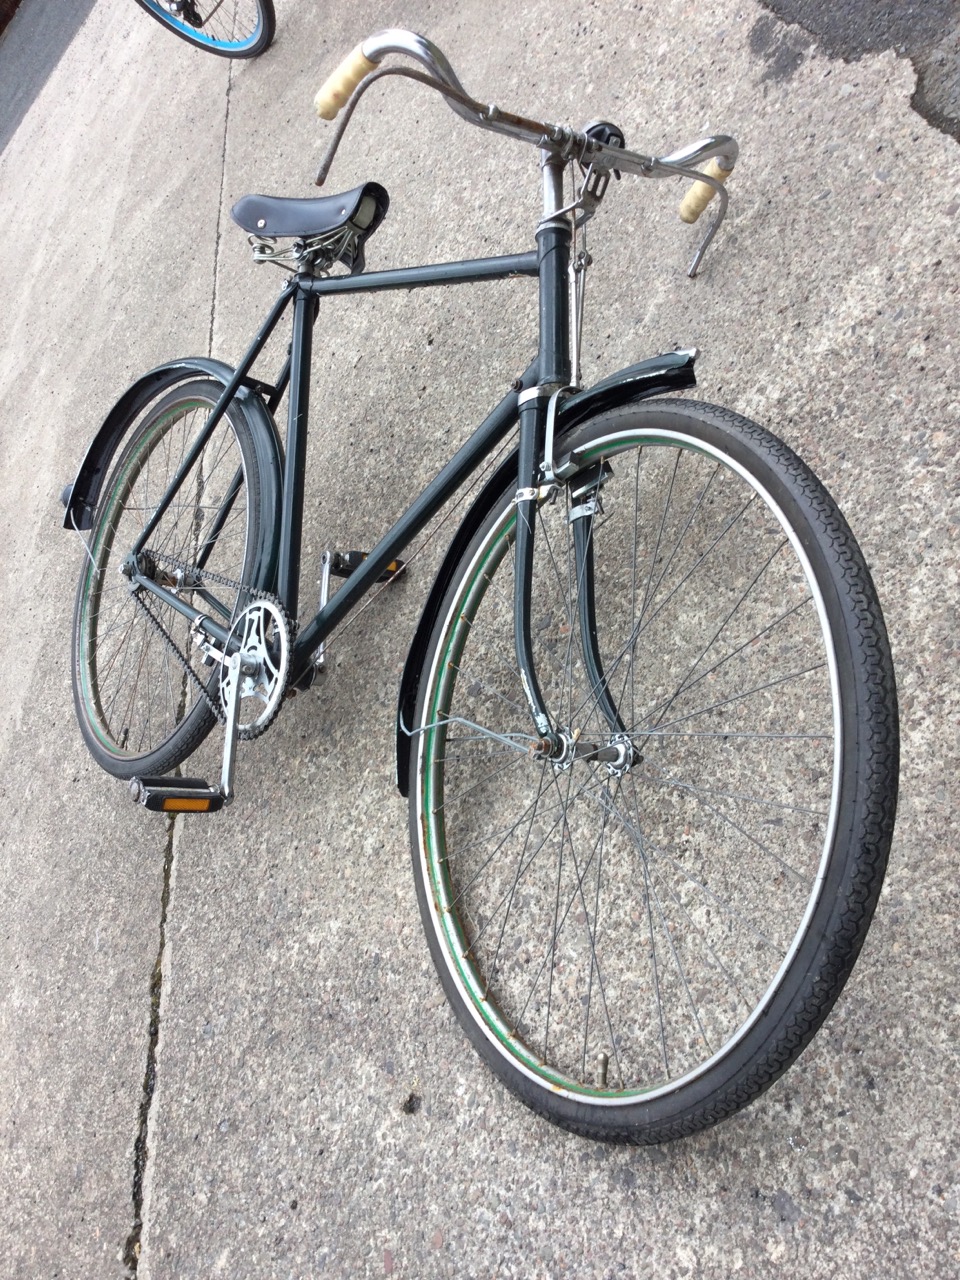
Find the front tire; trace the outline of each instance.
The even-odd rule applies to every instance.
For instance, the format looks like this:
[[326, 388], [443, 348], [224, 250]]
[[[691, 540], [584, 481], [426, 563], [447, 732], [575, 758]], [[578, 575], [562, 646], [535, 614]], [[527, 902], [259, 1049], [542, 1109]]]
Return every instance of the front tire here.
[[[758, 1096], [797, 1057], [828, 1013], [855, 961], [879, 894], [896, 812], [898, 730], [893, 670], [880, 608], [865, 563], [842, 516], [818, 480], [784, 444], [753, 423], [721, 409], [680, 400], [631, 405], [576, 428], [558, 450], [580, 466], [557, 499], [540, 503], [535, 544], [532, 623], [537, 674], [554, 722], [571, 743], [570, 758], [555, 764], [539, 753], [513, 653], [513, 491], [507, 491], [467, 550], [438, 614], [421, 681], [411, 768], [411, 837], [420, 911], [442, 984], [469, 1038], [498, 1076], [531, 1108], [572, 1131], [598, 1139], [642, 1143], [672, 1139], [708, 1127]], [[624, 728], [636, 754], [625, 769], [575, 754], [577, 743], [612, 744]], [[577, 596], [592, 590], [602, 682], [581, 641]], [[580, 520], [593, 553], [593, 574], [577, 559], [570, 523]], [[584, 510], [583, 479], [603, 476], [594, 513]]]

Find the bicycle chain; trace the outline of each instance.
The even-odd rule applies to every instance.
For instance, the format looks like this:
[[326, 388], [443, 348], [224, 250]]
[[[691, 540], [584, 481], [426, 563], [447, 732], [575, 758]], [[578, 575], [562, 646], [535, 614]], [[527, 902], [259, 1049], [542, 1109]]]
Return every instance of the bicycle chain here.
[[206, 685], [202, 681], [193, 668], [188, 659], [160, 621], [142, 598], [138, 589], [132, 593], [135, 604], [141, 609], [152, 626], [159, 634], [176, 657], [189, 677], [193, 680], [209, 709], [222, 726], [227, 722], [220, 702], [212, 699]]
[[[200, 570], [194, 565], [163, 553], [150, 552], [155, 564], [162, 563], [194, 576], [199, 583], [210, 581], [248, 594], [250, 605], [263, 601], [271, 603], [278, 609], [287, 628], [289, 642], [292, 646], [296, 632], [296, 623], [291, 620], [279, 598], [271, 593], [264, 592], [213, 571]], [[151, 624], [172, 651], [201, 694], [208, 707], [221, 726], [226, 724], [226, 715], [220, 699], [213, 699], [208, 689], [192, 666], [189, 659], [137, 591], [133, 593], [134, 601], [143, 611]], [[272, 724], [280, 705], [280, 698], [273, 716], [265, 723], [257, 728], [247, 729], [242, 735], [245, 741], [258, 737]]]

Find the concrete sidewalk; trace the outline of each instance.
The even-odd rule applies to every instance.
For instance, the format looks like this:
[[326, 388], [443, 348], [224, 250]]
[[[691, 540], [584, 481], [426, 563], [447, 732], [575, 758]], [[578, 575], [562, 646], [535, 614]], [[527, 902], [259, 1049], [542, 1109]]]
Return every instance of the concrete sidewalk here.
[[[960, 1272], [957, 1064], [958, 562], [958, 145], [910, 110], [914, 70], [890, 52], [836, 61], [752, 0], [613, 7], [538, 0], [528, 4], [278, 0], [278, 41], [260, 60], [233, 64], [189, 49], [126, 0], [98, 0], [59, 59], [42, 48], [50, 5], [26, 0], [0, 42], [0, 102], [28, 56], [48, 63], [0, 158], [4, 340], [0, 352], [0, 649], [9, 664], [0, 733], [0, 1274], [35, 1277], [449, 1277], [945, 1277]], [[329, 130], [311, 116], [312, 93], [331, 66], [366, 33], [392, 24], [424, 31], [445, 50], [471, 93], [560, 120], [616, 119], [635, 148], [658, 152], [722, 128], [742, 142], [729, 219], [696, 282], [683, 274], [698, 234], [676, 221], [674, 186], [621, 182], [591, 227], [586, 379], [677, 344], [702, 348], [699, 395], [765, 422], [808, 460], [843, 506], [873, 569], [891, 632], [904, 716], [901, 814], [882, 904], [856, 972], [824, 1030], [794, 1068], [752, 1108], [702, 1137], [656, 1150], [607, 1149], [555, 1131], [509, 1098], [470, 1050], [446, 1006], [422, 937], [409, 865], [405, 806], [393, 787], [393, 707], [400, 671], [437, 552], [332, 644], [329, 677], [240, 755], [239, 801], [220, 818], [171, 823], [139, 810], [87, 757], [72, 715], [69, 645], [72, 601], [82, 550], [60, 527], [59, 494], [108, 408], [137, 374], [178, 354], [237, 359], [277, 291], [278, 273], [255, 267], [227, 211], [247, 191], [306, 196]], [[513, 284], [339, 301], [318, 327], [305, 561], [329, 544], [367, 546], [531, 359], [536, 299]], [[391, 191], [391, 214], [367, 253], [372, 267], [526, 249], [540, 197], [532, 154], [468, 128], [413, 85], [387, 82], [364, 100], [327, 187], [334, 192], [373, 177]], [[772, 76], [769, 39], [788, 40], [791, 58]]]

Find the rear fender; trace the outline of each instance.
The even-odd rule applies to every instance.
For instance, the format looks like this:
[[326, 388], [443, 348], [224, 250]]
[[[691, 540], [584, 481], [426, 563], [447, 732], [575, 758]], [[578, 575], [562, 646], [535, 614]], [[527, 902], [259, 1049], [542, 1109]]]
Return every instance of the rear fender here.
[[[63, 525], [65, 529], [90, 530], [102, 487], [111, 462], [128, 430], [150, 401], [178, 383], [201, 375], [227, 385], [235, 371], [222, 361], [204, 358], [190, 358], [166, 363], [144, 375], [126, 390], [108, 414], [88, 448], [73, 483], [64, 489], [61, 499], [66, 510]], [[278, 495], [282, 447], [275, 423], [261, 398], [248, 387], [240, 385], [234, 402], [247, 419], [257, 446], [258, 460], [267, 485], [273, 477]]]
[[[508, 486], [517, 482], [518, 455], [516, 449], [492, 474], [470, 508], [451, 542], [425, 605], [407, 657], [399, 691], [396, 734], [397, 754], [397, 785], [402, 795], [408, 796], [411, 738], [406, 731], [413, 723], [423, 664], [443, 598], [454, 576], [456, 568], [471, 541]], [[563, 435], [590, 417], [625, 404], [693, 386], [696, 382], [693, 366], [697, 356], [696, 349], [668, 353], [628, 366], [589, 388], [571, 395], [559, 405], [556, 420], [557, 444]]]
[[[227, 385], [236, 372], [225, 363], [207, 358], [188, 358], [163, 365], [144, 375], [127, 390], [109, 413], [89, 446], [73, 483], [64, 489], [61, 499], [65, 508], [64, 529], [91, 530], [102, 487], [110, 465], [129, 429], [150, 402], [177, 384], [202, 376]], [[272, 590], [275, 583], [279, 529], [273, 514], [279, 511], [282, 488], [282, 443], [273, 418], [259, 394], [250, 387], [241, 384], [232, 403], [244, 416], [252, 434], [261, 484], [261, 513], [259, 540], [250, 580], [265, 590]]]

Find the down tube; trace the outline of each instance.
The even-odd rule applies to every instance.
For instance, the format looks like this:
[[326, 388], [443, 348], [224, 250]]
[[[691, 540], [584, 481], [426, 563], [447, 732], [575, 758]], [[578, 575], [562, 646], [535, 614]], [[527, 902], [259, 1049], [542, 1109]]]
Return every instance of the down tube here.
[[[329, 603], [301, 630], [294, 648], [290, 679], [293, 683], [306, 672], [315, 649], [343, 619], [392, 561], [396, 559], [460, 486], [509, 432], [517, 421], [518, 392], [512, 390], [500, 402], [457, 453], [381, 540], [360, 567], [351, 575]], [[520, 391], [536, 384], [538, 361], [533, 361], [520, 380]]]

